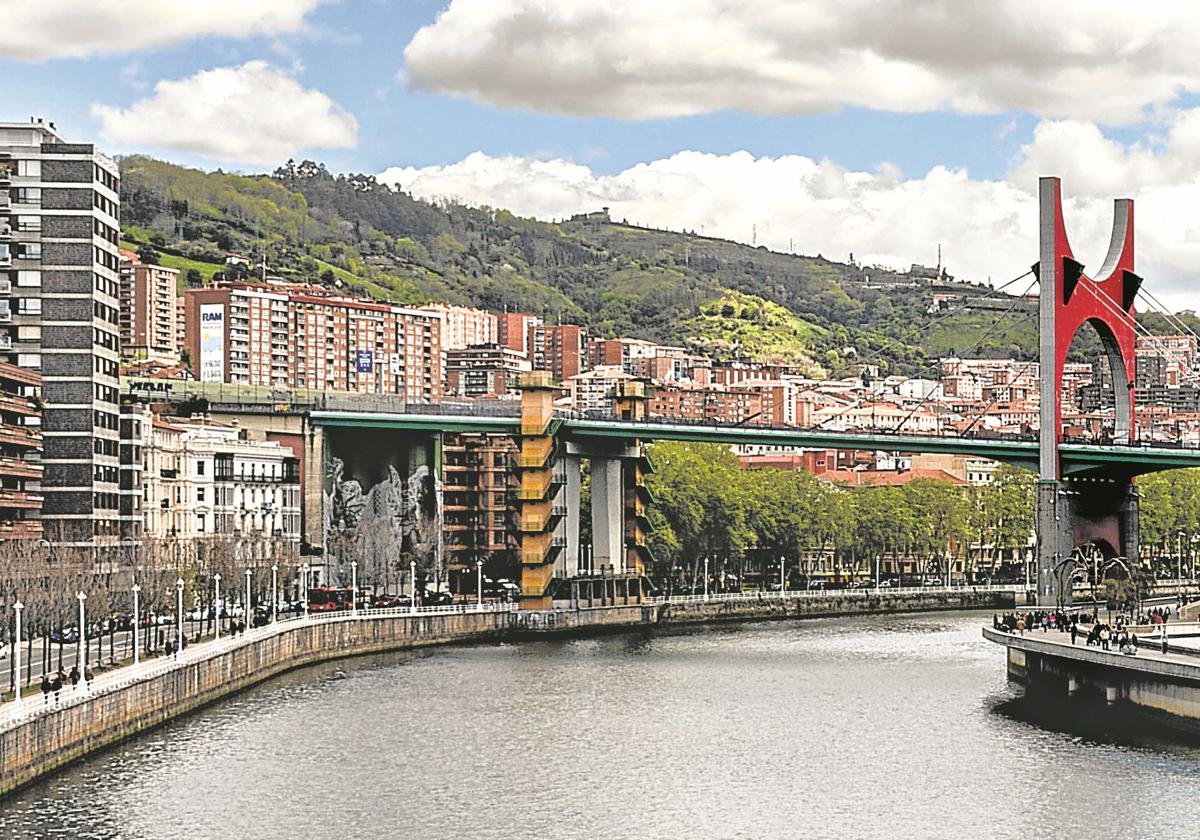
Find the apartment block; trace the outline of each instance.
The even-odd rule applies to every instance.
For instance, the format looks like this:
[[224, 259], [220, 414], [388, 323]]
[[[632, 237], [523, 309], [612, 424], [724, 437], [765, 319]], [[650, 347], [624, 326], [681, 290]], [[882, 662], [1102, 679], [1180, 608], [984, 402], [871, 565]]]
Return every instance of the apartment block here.
[[587, 335], [585, 328], [573, 325], [534, 325], [529, 328], [528, 350], [533, 370], [549, 370], [557, 381], [564, 382], [589, 368], [586, 355]]
[[189, 543], [215, 536], [235, 537], [264, 545], [280, 541], [295, 549], [300, 541], [300, 486], [299, 465], [291, 450], [275, 441], [252, 439], [244, 428], [214, 422], [201, 415], [187, 418], [156, 415], [143, 405], [137, 408], [142, 424], [144, 536], [148, 539], [169, 539]]
[[119, 365], [119, 172], [115, 163], [88, 144], [69, 143], [48, 122], [0, 123], [0, 360], [41, 373], [44, 408], [41, 427], [43, 436], [42, 517], [45, 534], [54, 541], [96, 546], [116, 544], [118, 532], [119, 461], [118, 369]]
[[0, 539], [36, 539], [41, 537], [42, 529], [39, 517], [43, 505], [39, 487], [42, 475], [39, 394], [41, 381], [37, 371], [21, 368], [9, 363], [0, 362]]
[[264, 284], [230, 283], [216, 288], [190, 289], [185, 292], [185, 329], [192, 366], [197, 379], [206, 382], [223, 382], [280, 387], [290, 386], [288, 294]]
[[122, 251], [120, 267], [120, 329], [122, 358], [128, 360], [149, 360], [172, 364], [179, 362], [177, 287], [179, 270], [142, 263], [133, 252]]
[[542, 325], [542, 319], [535, 315], [523, 313], [510, 313], [506, 312], [497, 315], [497, 343], [510, 349], [525, 355], [529, 356], [529, 331], [531, 327]]
[[473, 398], [499, 396], [507, 392], [520, 373], [531, 369], [530, 363], [525, 355], [500, 344], [493, 343], [448, 351], [446, 355], [446, 390], [448, 394]]
[[474, 580], [464, 586], [457, 585], [463, 575], [474, 576], [476, 561], [511, 560], [517, 543], [512, 515], [518, 483], [512, 464], [517, 455], [517, 446], [511, 437], [501, 435], [455, 434], [445, 436], [443, 446], [443, 524], [445, 535], [444, 545], [452, 589], [456, 591], [474, 591]]
[[434, 303], [420, 307], [417, 311], [430, 314], [441, 321], [442, 348], [447, 351], [464, 349], [471, 346], [496, 343], [498, 326], [497, 314], [483, 310], [443, 303]]

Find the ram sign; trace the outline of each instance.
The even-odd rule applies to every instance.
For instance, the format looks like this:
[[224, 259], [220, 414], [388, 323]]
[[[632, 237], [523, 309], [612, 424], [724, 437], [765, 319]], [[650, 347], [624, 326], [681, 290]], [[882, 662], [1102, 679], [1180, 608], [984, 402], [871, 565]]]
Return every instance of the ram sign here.
[[199, 364], [200, 382], [224, 382], [225, 332], [225, 308], [223, 304], [203, 304], [199, 307], [200, 329], [200, 355]]
[[356, 369], [358, 373], [371, 373], [374, 369], [374, 364], [373, 351], [369, 350], [358, 350], [356, 353]]

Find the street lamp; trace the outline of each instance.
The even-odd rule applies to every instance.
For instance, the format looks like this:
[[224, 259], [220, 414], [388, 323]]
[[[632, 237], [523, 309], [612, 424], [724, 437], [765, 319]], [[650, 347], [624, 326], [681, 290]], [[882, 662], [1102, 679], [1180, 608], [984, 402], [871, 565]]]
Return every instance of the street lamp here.
[[272, 605], [271, 616], [272, 623], [275, 623], [277, 619], [278, 595], [277, 582], [278, 568], [278, 564], [273, 564], [271, 568], [272, 573], [271, 596]]
[[415, 560], [410, 560], [410, 577], [412, 593], [410, 600], [410, 613], [416, 613], [417, 603], [416, 576], [416, 565]]
[[482, 569], [483, 563], [482, 559], [477, 559], [476, 563], [477, 571], [477, 602], [479, 607], [482, 608], [483, 604], [482, 577]]
[[176, 626], [177, 632], [175, 648], [175, 658], [178, 658], [182, 646], [183, 636], [183, 594], [185, 583], [181, 577], [176, 580], [177, 602], [177, 619]]
[[308, 562], [301, 565], [301, 571], [303, 583], [299, 595], [301, 600], [304, 620], [307, 620], [309, 616], [308, 610], [307, 591], [308, 586], [309, 566]]
[[782, 555], [780, 558], [780, 589], [781, 599], [783, 599], [786, 587], [785, 572], [785, 559]]
[[358, 612], [357, 587], [357, 568], [358, 564], [357, 560], [351, 560], [352, 576], [352, 614], [357, 616]]
[[709, 596], [709, 559], [706, 555], [704, 559], [704, 600], [708, 602]]
[[252, 569], [248, 567], [245, 570], [245, 578], [246, 582], [244, 611], [243, 632], [246, 623], [251, 619], [251, 587]]
[[13, 606], [15, 617], [14, 660], [16, 677], [15, 686], [14, 702], [20, 705], [21, 701], [21, 615], [24, 605], [18, 600]]
[[1183, 551], [1182, 547], [1185, 531], [1181, 530], [1177, 530], [1177, 574], [1176, 578], [1177, 582], [1182, 580], [1182, 559]]
[[139, 595], [141, 590], [140, 585], [135, 582], [131, 588], [133, 599], [133, 662], [136, 667], [140, 660], [140, 641], [139, 637], [140, 619], [139, 613], [140, 603]]
[[221, 613], [222, 609], [220, 586], [221, 575], [218, 572], [213, 575], [215, 591], [214, 597], [215, 607], [215, 631], [214, 640], [219, 642], [220, 636]]
[[76, 595], [79, 605], [79, 615], [77, 641], [76, 667], [82, 672], [84, 666], [83, 649], [84, 641], [86, 636], [85, 617], [85, 603], [87, 596], [84, 592], [80, 591]]

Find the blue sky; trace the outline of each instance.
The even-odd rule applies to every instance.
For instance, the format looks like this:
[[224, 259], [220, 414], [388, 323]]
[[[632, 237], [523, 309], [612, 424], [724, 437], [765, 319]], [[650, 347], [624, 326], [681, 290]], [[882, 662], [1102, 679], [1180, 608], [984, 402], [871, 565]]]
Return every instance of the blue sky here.
[[745, 241], [890, 265], [930, 260], [940, 242], [951, 266], [972, 279], [1001, 276], [1030, 261], [1037, 176], [1062, 175], [1078, 251], [1102, 251], [1113, 196], [1130, 195], [1139, 201], [1141, 254], [1167, 297], [1189, 306], [1192, 268], [1200, 257], [1200, 165], [1200, 60], [1193, 45], [1200, 36], [1200, 13], [1173, 1], [1135, 12], [1116, 0], [1068, 0], [1050, 7], [1032, 0], [969, 4], [943, 0], [657, 0], [221, 0], [184, 4], [168, 0], [8, 0], [10, 25], [0, 32], [0, 78], [5, 79], [2, 120], [43, 115], [73, 139], [92, 140], [113, 154], [140, 152], [201, 167], [266, 172], [290, 156], [320, 159], [335, 171], [365, 171], [421, 196], [449, 196], [547, 218], [601, 205], [640, 223], [707, 231]]

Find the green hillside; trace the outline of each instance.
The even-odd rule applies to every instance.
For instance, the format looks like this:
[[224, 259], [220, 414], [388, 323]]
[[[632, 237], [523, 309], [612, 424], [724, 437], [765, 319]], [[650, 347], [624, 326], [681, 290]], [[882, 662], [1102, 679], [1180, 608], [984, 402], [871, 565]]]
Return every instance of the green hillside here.
[[[835, 373], [866, 352], [877, 353], [885, 370], [919, 370], [927, 351], [936, 355], [967, 340], [958, 334], [976, 328], [977, 312], [942, 315], [941, 330], [924, 336], [929, 316], [929, 288], [900, 275], [814, 257], [783, 254], [691, 233], [653, 230], [597, 218], [551, 223], [518, 217], [504, 210], [418, 200], [364, 175], [333, 175], [316, 163], [289, 163], [270, 176], [247, 176], [190, 169], [139, 156], [121, 159], [124, 234], [129, 245], [154, 251], [163, 262], [208, 283], [232, 251], [257, 261], [265, 253], [270, 275], [311, 281], [396, 302], [417, 304], [432, 300], [537, 313], [550, 322], [581, 323], [600, 336], [628, 335], [701, 347], [718, 356], [813, 362]], [[1004, 341], [990, 350], [1008, 353], [1012, 346]], [[1021, 341], [1021, 356], [1037, 348]], [[978, 294], [978, 287], [960, 286], [963, 293]]]

